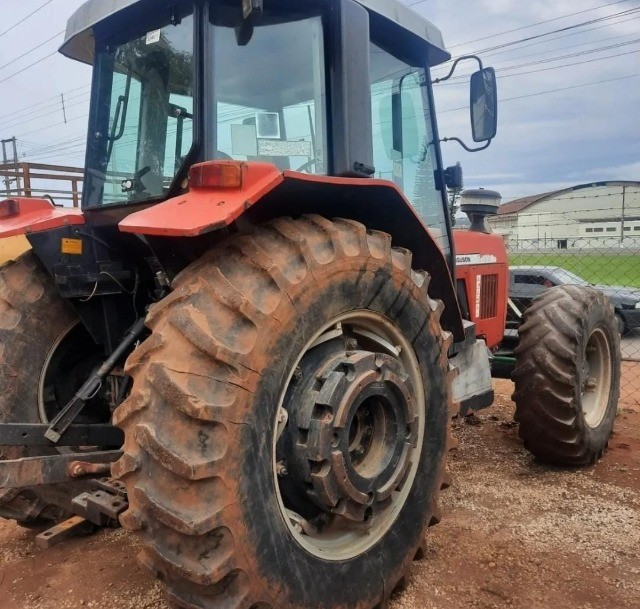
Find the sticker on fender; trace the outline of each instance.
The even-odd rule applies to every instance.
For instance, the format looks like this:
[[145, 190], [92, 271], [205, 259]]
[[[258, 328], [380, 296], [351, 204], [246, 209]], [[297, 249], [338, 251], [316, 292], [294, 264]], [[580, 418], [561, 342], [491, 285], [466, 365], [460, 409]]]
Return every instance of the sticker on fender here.
[[493, 255], [473, 254], [467, 255], [456, 255], [456, 264], [462, 266], [469, 265], [492, 264], [497, 262], [497, 258]]
[[82, 255], [83, 251], [83, 243], [81, 239], [77, 239], [63, 238], [61, 241], [61, 253], [71, 255]]

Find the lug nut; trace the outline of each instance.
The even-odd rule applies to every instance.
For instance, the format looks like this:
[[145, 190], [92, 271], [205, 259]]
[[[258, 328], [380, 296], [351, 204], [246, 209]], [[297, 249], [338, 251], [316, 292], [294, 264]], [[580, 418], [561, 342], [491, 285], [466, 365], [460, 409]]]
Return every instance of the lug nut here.
[[353, 338], [351, 338], [346, 341], [346, 350], [349, 351], [354, 351], [357, 349], [358, 345], [357, 340]]

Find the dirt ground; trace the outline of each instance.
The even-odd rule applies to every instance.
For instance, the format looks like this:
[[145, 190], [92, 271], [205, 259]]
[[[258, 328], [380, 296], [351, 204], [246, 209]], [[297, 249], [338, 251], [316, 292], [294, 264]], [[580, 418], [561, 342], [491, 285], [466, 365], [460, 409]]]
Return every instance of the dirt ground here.
[[[640, 605], [640, 408], [636, 400], [622, 404], [609, 451], [598, 465], [584, 470], [565, 470], [539, 465], [524, 451], [512, 421], [511, 383], [498, 381], [496, 404], [470, 422], [459, 421], [454, 427], [461, 444], [452, 457], [450, 466], [455, 484], [443, 495], [444, 520], [428, 536], [428, 557], [415, 564], [407, 589], [393, 600], [391, 609], [551, 609], [638, 609]], [[136, 548], [130, 536], [121, 530], [104, 530], [90, 537], [73, 539], [48, 550], [37, 549], [32, 541], [34, 533], [0, 520], [0, 609], [74, 609], [85, 606], [100, 609], [166, 609], [159, 587], [135, 561]]]

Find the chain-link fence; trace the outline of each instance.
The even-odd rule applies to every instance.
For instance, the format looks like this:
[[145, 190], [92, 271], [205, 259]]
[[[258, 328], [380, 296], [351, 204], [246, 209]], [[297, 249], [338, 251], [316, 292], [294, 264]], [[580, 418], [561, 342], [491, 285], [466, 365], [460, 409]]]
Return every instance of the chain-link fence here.
[[614, 306], [616, 317], [622, 337], [621, 342], [623, 369], [621, 393], [621, 404], [640, 404], [640, 234], [636, 236], [625, 236], [623, 240], [609, 237], [589, 237], [520, 239], [510, 235], [504, 235], [509, 253], [510, 273], [510, 296], [521, 309], [526, 308], [533, 298], [552, 286], [566, 284], [592, 284], [608, 296]]

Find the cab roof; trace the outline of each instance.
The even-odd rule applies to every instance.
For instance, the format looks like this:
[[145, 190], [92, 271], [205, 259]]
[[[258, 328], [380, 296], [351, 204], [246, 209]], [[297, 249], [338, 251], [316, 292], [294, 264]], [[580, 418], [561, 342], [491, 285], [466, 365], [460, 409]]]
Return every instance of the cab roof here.
[[[94, 27], [104, 20], [142, 1], [143, 0], [88, 0], [68, 20], [64, 42], [60, 48], [60, 52], [67, 57], [89, 64], [93, 62], [95, 48]], [[446, 50], [441, 31], [425, 18], [397, 0], [355, 0], [371, 13], [409, 32], [428, 44], [431, 66], [448, 60], [450, 56]]]

